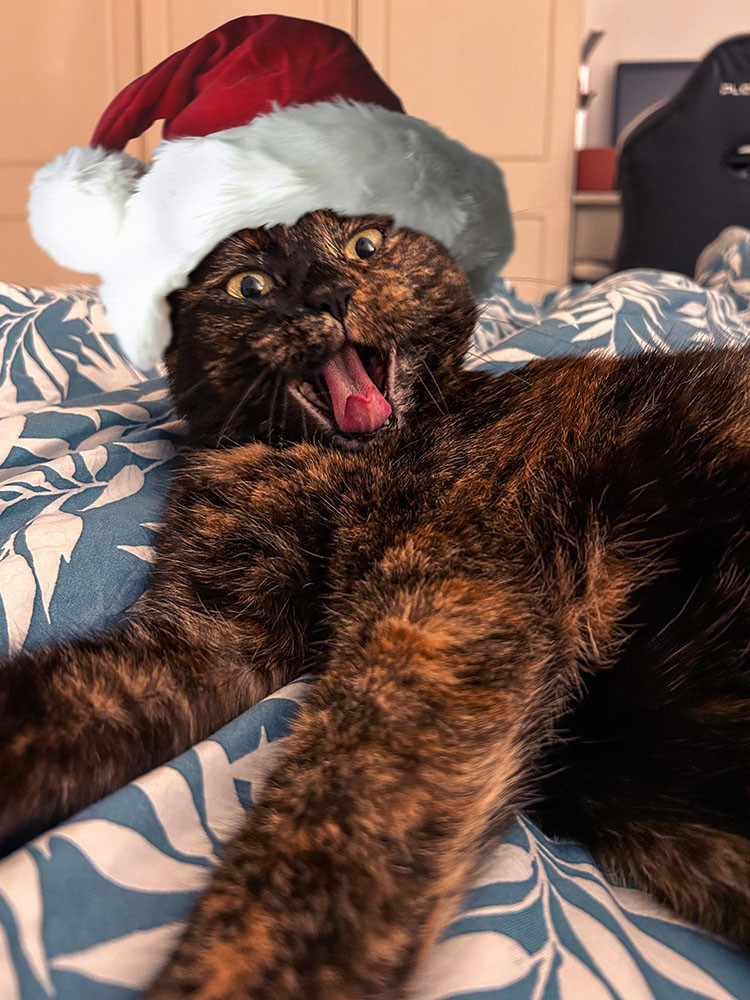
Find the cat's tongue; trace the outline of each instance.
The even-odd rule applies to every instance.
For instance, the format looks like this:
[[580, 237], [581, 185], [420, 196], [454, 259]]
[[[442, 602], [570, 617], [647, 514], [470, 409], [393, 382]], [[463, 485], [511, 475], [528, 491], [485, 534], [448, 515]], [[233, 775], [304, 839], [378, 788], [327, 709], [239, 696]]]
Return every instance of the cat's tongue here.
[[384, 424], [392, 412], [392, 408], [369, 376], [355, 347], [347, 342], [335, 356], [323, 366], [322, 373], [330, 394], [336, 423], [341, 431], [348, 433], [367, 433], [373, 431]]

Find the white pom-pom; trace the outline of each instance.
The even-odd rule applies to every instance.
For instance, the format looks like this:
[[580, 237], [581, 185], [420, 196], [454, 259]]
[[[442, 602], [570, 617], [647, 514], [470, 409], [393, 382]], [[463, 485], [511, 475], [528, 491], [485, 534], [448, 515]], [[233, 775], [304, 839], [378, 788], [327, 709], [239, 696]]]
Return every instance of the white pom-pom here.
[[107, 266], [125, 216], [127, 201], [136, 189], [146, 167], [141, 161], [121, 152], [105, 150], [101, 147], [73, 147], [37, 171], [30, 189], [29, 222], [35, 240], [62, 266], [85, 272], [101, 273]]

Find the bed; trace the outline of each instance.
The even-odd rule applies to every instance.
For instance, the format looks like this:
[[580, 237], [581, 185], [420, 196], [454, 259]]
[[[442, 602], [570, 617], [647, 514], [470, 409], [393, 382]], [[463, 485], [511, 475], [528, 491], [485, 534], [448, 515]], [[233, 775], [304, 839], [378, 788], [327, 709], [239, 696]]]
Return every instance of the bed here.
[[[93, 289], [38, 290], [0, 283], [0, 644], [4, 653], [110, 625], [122, 617], [145, 588], [169, 477], [178, 463], [183, 430], [172, 409], [163, 372], [136, 370], [120, 354]], [[0, 861], [0, 997], [4, 1000], [123, 1000], [137, 996], [163, 962], [221, 850], [258, 794], [311, 681], [306, 677], [275, 694], [172, 762], [140, 778]], [[522, 815], [500, 840], [414, 987], [417, 1000], [631, 1000], [690, 998], [741, 1000], [750, 996], [750, 959], [674, 917], [631, 887], [610, 885], [580, 845], [552, 841]], [[535, 304], [523, 301], [499, 278], [473, 335], [465, 366], [501, 374], [539, 357], [593, 353], [620, 355], [648, 350], [668, 352], [708, 345], [728, 346], [750, 342], [750, 230], [727, 229], [700, 257], [695, 281], [680, 274], [641, 270], [615, 274], [595, 286], [570, 286]]]

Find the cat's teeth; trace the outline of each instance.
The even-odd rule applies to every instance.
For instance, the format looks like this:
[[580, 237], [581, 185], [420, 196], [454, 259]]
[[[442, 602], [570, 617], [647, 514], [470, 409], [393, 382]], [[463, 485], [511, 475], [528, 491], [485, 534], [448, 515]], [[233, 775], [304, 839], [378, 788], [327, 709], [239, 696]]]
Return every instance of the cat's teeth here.
[[321, 391], [310, 382], [305, 381], [298, 384], [298, 388], [302, 395], [313, 405], [322, 410], [327, 411], [331, 410], [326, 398], [326, 393]]
[[330, 401], [330, 395], [322, 375], [318, 374], [315, 379], [314, 388], [314, 392], [326, 410], [331, 410]]
[[324, 428], [329, 429], [333, 428], [332, 412], [326, 401], [321, 399], [310, 382], [306, 381], [289, 383], [289, 390], [303, 406]]

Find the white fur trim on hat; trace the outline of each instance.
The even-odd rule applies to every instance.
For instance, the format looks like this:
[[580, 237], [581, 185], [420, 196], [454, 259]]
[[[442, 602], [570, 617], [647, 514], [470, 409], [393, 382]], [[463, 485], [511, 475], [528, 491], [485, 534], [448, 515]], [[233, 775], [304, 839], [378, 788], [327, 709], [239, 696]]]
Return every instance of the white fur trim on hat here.
[[393, 216], [396, 226], [416, 229], [443, 243], [466, 273], [476, 297], [482, 297], [513, 249], [512, 227], [502, 172], [492, 161], [471, 152], [424, 121], [379, 107], [342, 100], [277, 109], [246, 124], [202, 137], [168, 140], [157, 147], [150, 170], [121, 153], [73, 149], [38, 172], [31, 190], [30, 214], [35, 238], [60, 264], [101, 274], [101, 295], [111, 323], [132, 362], [148, 368], [158, 360], [171, 338], [167, 294], [186, 285], [192, 269], [222, 240], [239, 229], [295, 224], [306, 212], [326, 208], [344, 215], [380, 214]]
[[147, 167], [141, 161], [121, 152], [109, 152], [99, 147], [73, 147], [37, 171], [32, 184], [29, 206], [29, 222], [34, 238], [60, 264], [80, 271], [99, 273], [106, 268], [124, 218], [126, 205]]

